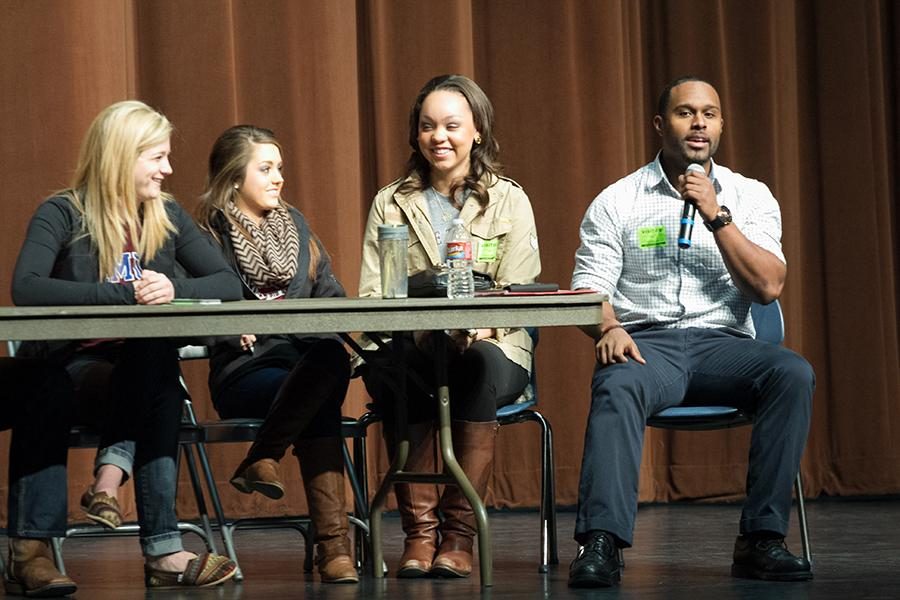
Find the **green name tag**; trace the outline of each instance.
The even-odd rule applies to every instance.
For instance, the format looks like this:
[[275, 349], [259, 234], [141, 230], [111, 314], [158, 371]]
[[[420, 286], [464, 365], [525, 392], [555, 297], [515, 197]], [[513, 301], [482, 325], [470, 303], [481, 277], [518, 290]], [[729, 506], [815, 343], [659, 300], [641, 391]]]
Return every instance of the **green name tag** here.
[[666, 231], [664, 226], [653, 226], [649, 227], [642, 227], [638, 229], [638, 242], [640, 248], [646, 248], [661, 247], [667, 245]]
[[497, 259], [497, 254], [499, 243], [499, 239], [492, 239], [490, 240], [482, 240], [479, 245], [476, 262], [495, 262]]

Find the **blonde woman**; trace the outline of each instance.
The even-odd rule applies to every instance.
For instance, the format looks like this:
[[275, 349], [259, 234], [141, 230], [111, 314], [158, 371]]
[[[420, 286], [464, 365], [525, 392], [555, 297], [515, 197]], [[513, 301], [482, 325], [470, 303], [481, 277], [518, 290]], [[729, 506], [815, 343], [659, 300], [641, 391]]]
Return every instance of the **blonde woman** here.
[[[164, 116], [139, 101], [123, 101], [107, 107], [93, 120], [82, 146], [73, 185], [43, 202], [32, 219], [13, 274], [13, 301], [18, 305], [165, 304], [177, 297], [239, 299], [240, 281], [182, 208], [161, 187], [173, 170], [169, 161], [172, 126]], [[39, 356], [63, 365], [74, 383], [79, 413], [100, 423], [102, 434], [94, 484], [81, 499], [90, 519], [115, 527], [122, 521], [116, 497], [119, 484], [134, 471], [141, 547], [145, 558], [145, 582], [148, 587], [212, 586], [234, 576], [235, 565], [225, 557], [209, 554], [198, 556], [183, 550], [175, 512], [177, 440], [182, 408], [175, 343], [166, 339], [109, 339], [62, 342], [38, 342], [23, 344], [22, 356]], [[13, 542], [10, 561], [24, 570], [19, 556], [28, 556]], [[187, 277], [176, 274], [176, 262], [187, 271]], [[15, 565], [7, 578], [18, 577]]]
[[[341, 426], [341, 409], [350, 379], [349, 356], [336, 335], [246, 335], [220, 339], [210, 350], [210, 389], [216, 409], [223, 418], [264, 418], [258, 436], [230, 481], [241, 493], [259, 493], [276, 500], [284, 494], [278, 463], [291, 445], [298, 460], [315, 533], [318, 571], [324, 583], [357, 583], [358, 575], [351, 557], [345, 508]], [[281, 145], [270, 130], [250, 125], [239, 125], [226, 130], [215, 142], [210, 154], [207, 188], [198, 207], [198, 223], [209, 233], [242, 280], [245, 300], [272, 301], [280, 299], [345, 296], [345, 291], [332, 272], [330, 258], [301, 213], [282, 200], [283, 168]]]

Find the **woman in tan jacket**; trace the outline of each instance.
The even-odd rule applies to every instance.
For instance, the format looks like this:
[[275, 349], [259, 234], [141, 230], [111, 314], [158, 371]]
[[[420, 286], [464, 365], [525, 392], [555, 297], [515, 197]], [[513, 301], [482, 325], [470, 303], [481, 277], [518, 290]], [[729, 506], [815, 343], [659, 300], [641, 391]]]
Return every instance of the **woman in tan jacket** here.
[[[404, 176], [378, 192], [370, 211], [364, 241], [359, 296], [381, 296], [377, 235], [379, 224], [406, 224], [409, 229], [409, 274], [443, 265], [446, 254], [446, 235], [454, 218], [460, 217], [471, 234], [474, 269], [490, 274], [498, 285], [533, 282], [541, 270], [534, 217], [527, 195], [516, 182], [501, 176], [497, 142], [493, 136], [493, 106], [475, 82], [461, 75], [443, 75], [430, 80], [419, 93], [410, 114], [409, 144], [413, 148]], [[529, 382], [533, 342], [524, 329], [480, 329], [449, 332], [455, 350], [449, 366], [454, 453], [477, 491], [483, 498], [493, 462], [497, 408], [516, 401]], [[458, 487], [448, 485], [440, 497], [436, 485], [396, 484], [395, 489], [406, 539], [397, 575], [401, 577], [466, 577], [471, 573], [475, 515]], [[406, 471], [435, 471], [435, 401], [411, 381], [407, 384], [410, 451]], [[429, 351], [432, 340], [427, 332], [416, 332], [406, 363], [427, 385], [433, 383], [433, 364]], [[393, 423], [393, 395], [376, 370], [363, 371], [366, 387], [388, 424]], [[393, 450], [393, 431], [385, 429], [389, 450]]]

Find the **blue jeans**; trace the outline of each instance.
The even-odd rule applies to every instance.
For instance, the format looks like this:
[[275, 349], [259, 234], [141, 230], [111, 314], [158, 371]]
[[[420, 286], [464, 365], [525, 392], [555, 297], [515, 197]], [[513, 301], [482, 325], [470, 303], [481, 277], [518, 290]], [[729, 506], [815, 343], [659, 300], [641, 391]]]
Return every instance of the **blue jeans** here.
[[590, 530], [603, 530], [613, 533], [624, 545], [631, 546], [637, 506], [638, 480], [646, 418], [670, 407], [680, 405], [687, 396], [692, 403], [737, 406], [754, 414], [747, 480], [747, 495], [740, 523], [740, 532], [771, 531], [785, 535], [788, 529], [792, 489], [809, 428], [815, 376], [806, 360], [784, 347], [735, 336], [721, 330], [653, 328], [631, 334], [647, 364], [633, 361], [596, 368], [593, 376], [592, 397], [581, 470], [575, 539], [582, 543]]
[[117, 465], [128, 475], [133, 471], [142, 551], [145, 556], [154, 557], [181, 551], [183, 547], [175, 510], [176, 481], [176, 464], [184, 395], [178, 379], [179, 370], [175, 345], [167, 340], [128, 339], [118, 345], [80, 353], [66, 366], [76, 384], [77, 400], [82, 409], [93, 404], [101, 407], [101, 442], [94, 468], [107, 464]]
[[72, 382], [62, 368], [37, 359], [0, 358], [0, 389], [3, 405], [0, 415], [0, 429], [12, 428], [9, 462], [8, 533], [10, 537], [38, 538], [61, 537], [65, 535], [67, 516], [67, 487], [66, 466], [73, 391]]

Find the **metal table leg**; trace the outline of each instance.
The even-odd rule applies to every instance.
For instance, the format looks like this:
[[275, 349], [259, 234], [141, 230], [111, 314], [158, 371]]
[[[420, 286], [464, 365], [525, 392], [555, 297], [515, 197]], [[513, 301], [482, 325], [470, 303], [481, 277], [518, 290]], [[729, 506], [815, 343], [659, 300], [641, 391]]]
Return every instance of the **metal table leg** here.
[[[459, 486], [472, 507], [476, 522], [478, 541], [481, 584], [484, 588], [492, 586], [492, 554], [489, 527], [486, 510], [482, 501], [456, 459], [452, 444], [450, 402], [447, 372], [446, 345], [442, 339], [435, 340], [434, 358], [438, 400], [440, 449], [446, 473], [403, 473], [409, 451], [409, 442], [405, 392], [406, 376], [403, 361], [403, 334], [395, 334], [393, 340], [393, 356], [399, 372], [398, 390], [404, 393], [397, 393], [396, 420], [397, 442], [394, 458], [372, 502], [370, 513], [370, 529], [372, 548], [373, 578], [383, 578], [382, 515], [387, 495], [395, 482], [420, 483], [442, 483]], [[435, 332], [435, 336], [443, 336], [442, 332]]]
[[492, 554], [489, 527], [486, 510], [482, 501], [456, 459], [452, 446], [450, 402], [447, 372], [446, 346], [442, 341], [435, 344], [435, 362], [439, 409], [439, 428], [440, 448], [445, 470], [450, 472], [455, 484], [459, 486], [473, 510], [476, 522], [478, 542], [481, 583], [483, 587], [492, 587]]

